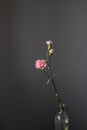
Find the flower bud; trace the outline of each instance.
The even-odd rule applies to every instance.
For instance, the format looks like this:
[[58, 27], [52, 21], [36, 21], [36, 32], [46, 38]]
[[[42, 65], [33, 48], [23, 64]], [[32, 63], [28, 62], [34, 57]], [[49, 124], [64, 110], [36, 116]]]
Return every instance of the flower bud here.
[[47, 46], [48, 45], [52, 45], [53, 43], [53, 41], [46, 41]]
[[53, 41], [46, 41], [46, 43], [48, 46], [48, 50], [52, 49]]
[[50, 56], [51, 55], [54, 53], [54, 49], [50, 49], [49, 52]]

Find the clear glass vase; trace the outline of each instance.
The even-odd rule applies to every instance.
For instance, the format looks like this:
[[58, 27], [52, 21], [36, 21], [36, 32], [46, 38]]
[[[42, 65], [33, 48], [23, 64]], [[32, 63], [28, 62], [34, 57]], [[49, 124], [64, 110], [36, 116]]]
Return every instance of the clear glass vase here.
[[61, 111], [57, 113], [55, 117], [55, 130], [69, 130], [69, 119], [65, 111]]

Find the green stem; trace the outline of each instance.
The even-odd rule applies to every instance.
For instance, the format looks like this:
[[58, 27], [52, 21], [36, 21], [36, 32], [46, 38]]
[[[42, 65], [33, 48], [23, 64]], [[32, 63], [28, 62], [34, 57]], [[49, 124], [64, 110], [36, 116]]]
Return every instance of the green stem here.
[[51, 79], [55, 92], [56, 97], [57, 97], [58, 108], [61, 112], [62, 108], [62, 104], [60, 96], [56, 87], [55, 82], [51, 68], [51, 66], [49, 66], [50, 76], [51, 74]]
[[51, 78], [47, 71], [45, 70], [42, 71], [47, 75], [50, 80]]
[[48, 68], [49, 74], [48, 72], [44, 70], [44, 71], [51, 81], [53, 85], [56, 97], [57, 97], [57, 103], [59, 111], [63, 111], [64, 108], [63, 108], [60, 96], [58, 91], [56, 87], [54, 78], [51, 67], [51, 55], [49, 55], [49, 51], [48, 49], [46, 60]]

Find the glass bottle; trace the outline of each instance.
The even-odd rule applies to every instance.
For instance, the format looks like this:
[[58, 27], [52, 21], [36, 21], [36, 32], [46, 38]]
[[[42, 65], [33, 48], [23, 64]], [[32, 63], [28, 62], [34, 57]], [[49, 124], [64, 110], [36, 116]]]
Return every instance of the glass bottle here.
[[66, 112], [65, 111], [61, 111], [57, 113], [55, 117], [55, 130], [69, 130], [69, 119]]

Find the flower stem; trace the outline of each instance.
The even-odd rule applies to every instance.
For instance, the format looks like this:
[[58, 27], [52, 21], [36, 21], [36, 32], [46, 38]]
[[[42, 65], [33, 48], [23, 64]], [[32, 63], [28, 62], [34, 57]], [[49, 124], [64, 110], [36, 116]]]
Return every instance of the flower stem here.
[[62, 104], [60, 96], [55, 84], [55, 82], [51, 68], [51, 67], [50, 65], [49, 69], [51, 77], [51, 79], [55, 92], [56, 97], [57, 97], [58, 108], [61, 112], [62, 108]]
[[64, 107], [63, 107], [61, 99], [58, 91], [56, 87], [54, 78], [51, 67], [51, 55], [49, 55], [49, 51], [48, 49], [46, 60], [48, 68], [49, 74], [48, 72], [44, 70], [44, 71], [51, 81], [53, 85], [56, 97], [57, 97], [57, 102], [59, 112], [60, 111], [64, 111]]

